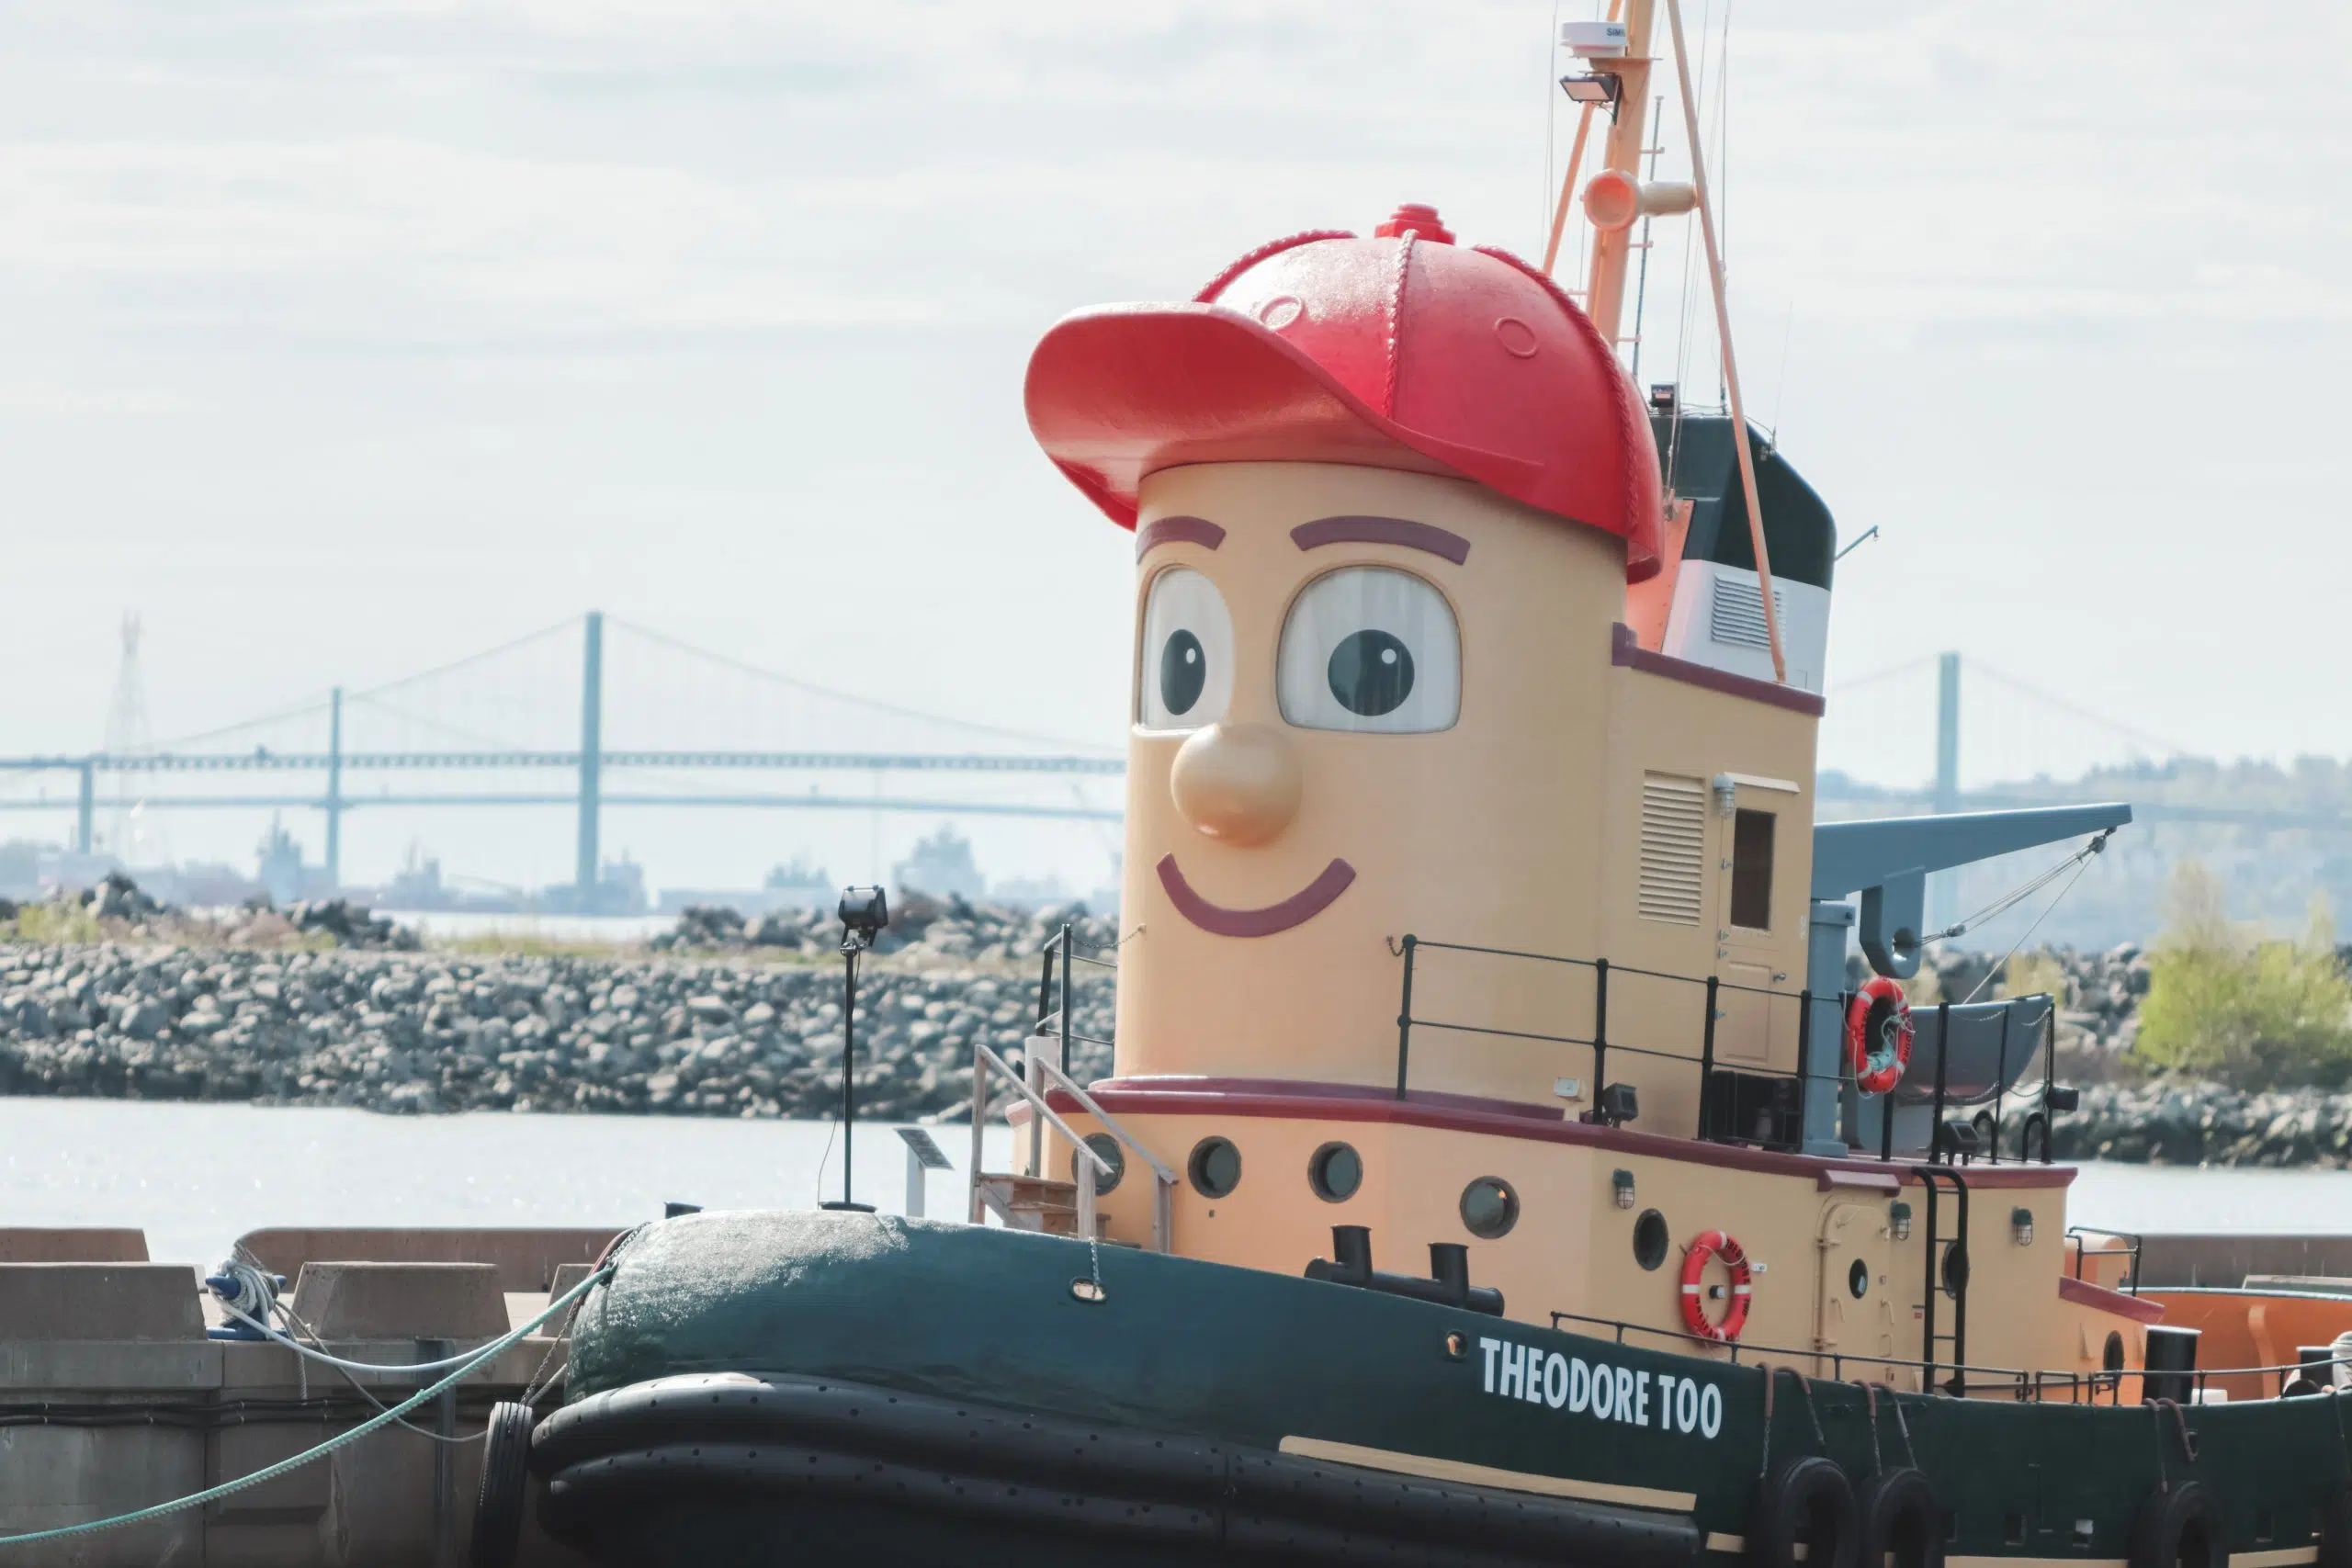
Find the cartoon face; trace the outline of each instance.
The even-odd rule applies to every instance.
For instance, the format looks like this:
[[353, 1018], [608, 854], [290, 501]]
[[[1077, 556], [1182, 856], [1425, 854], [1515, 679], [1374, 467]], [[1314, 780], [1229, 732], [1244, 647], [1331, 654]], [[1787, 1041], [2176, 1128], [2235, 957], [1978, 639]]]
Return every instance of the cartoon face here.
[[1119, 1071], [1379, 1079], [1393, 1069], [1398, 936], [1523, 946], [1530, 920], [1573, 942], [1584, 902], [1556, 896], [1564, 879], [1591, 876], [1596, 836], [1588, 803], [1597, 796], [1609, 628], [1623, 612], [1623, 546], [1457, 479], [1336, 465], [1248, 462], [1169, 468], [1146, 480], [1138, 532], [1138, 592], [1126, 839], [1126, 919], [1146, 929], [1122, 953]]

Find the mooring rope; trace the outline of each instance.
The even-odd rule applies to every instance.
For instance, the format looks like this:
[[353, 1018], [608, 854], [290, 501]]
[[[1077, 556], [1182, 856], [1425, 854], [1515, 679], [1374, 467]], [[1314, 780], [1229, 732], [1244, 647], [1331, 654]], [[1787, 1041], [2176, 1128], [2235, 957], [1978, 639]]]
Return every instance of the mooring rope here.
[[[22, 1534], [0, 1536], [0, 1547], [25, 1545], [121, 1528], [197, 1507], [274, 1479], [360, 1439], [440, 1394], [566, 1309], [594, 1287], [611, 1278], [615, 1266], [606, 1263], [526, 1323], [467, 1357], [446, 1376], [356, 1427], [307, 1450], [241, 1478], [170, 1501], [105, 1518]], [[415, 1371], [413, 1366], [390, 1371]]]

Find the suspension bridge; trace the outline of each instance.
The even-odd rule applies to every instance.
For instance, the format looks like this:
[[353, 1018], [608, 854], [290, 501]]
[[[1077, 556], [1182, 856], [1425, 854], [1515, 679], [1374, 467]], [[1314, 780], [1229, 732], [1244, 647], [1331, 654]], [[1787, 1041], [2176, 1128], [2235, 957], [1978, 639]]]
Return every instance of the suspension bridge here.
[[[356, 811], [530, 809], [571, 811], [576, 820], [572, 884], [581, 908], [594, 908], [603, 861], [604, 812], [614, 807], [886, 813], [1114, 824], [1121, 810], [1085, 786], [1124, 774], [1121, 749], [947, 718], [808, 682], [615, 617], [594, 612], [407, 677], [366, 689], [334, 688], [311, 703], [164, 744], [132, 744], [114, 721], [104, 751], [0, 757], [0, 812], [71, 813], [73, 848], [86, 856], [100, 849], [99, 816], [113, 814], [118, 854], [129, 814], [232, 811], [314, 813], [323, 825], [325, 880], [341, 886], [345, 818]], [[2188, 755], [2183, 748], [1984, 664], [1947, 652], [1833, 684], [1823, 730], [1821, 798], [1825, 817], [1992, 809], [2081, 800], [2085, 779], [2110, 793], [2118, 770], [2156, 770]], [[2341, 811], [2224, 800], [2176, 801], [2130, 790], [2142, 819], [2329, 832], [2352, 827]], [[117, 708], [138, 706], [134, 682]], [[913, 779], [912, 794], [884, 787]]]

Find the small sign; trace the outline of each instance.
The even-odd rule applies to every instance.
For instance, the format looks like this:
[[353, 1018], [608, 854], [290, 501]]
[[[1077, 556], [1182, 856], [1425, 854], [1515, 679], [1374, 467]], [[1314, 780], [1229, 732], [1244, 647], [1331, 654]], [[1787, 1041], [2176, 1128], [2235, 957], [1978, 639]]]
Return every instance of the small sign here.
[[944, 1170], [951, 1168], [951, 1162], [927, 1130], [916, 1127], [899, 1127], [895, 1130], [915, 1157], [926, 1170]]

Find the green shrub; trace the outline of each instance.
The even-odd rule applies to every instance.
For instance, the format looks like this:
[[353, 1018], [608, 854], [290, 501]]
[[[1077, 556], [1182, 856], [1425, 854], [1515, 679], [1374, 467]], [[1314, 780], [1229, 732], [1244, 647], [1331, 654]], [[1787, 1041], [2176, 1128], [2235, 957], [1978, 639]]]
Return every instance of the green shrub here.
[[2264, 940], [2227, 920], [2221, 879], [2196, 861], [2184, 861], [2175, 874], [2166, 928], [2151, 954], [2151, 987], [2143, 1007], [2135, 1051], [2157, 1067], [2250, 1089], [2313, 1086], [2338, 1088], [2352, 1080], [2352, 987], [2335, 953], [2334, 926], [2324, 899], [2313, 897], [2306, 934], [2299, 941]]

